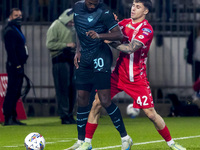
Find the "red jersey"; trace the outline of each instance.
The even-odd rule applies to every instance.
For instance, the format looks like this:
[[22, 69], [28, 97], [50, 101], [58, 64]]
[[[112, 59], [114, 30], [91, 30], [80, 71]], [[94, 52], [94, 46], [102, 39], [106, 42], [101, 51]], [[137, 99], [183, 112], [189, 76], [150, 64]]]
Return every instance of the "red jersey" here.
[[129, 19], [125, 19], [118, 23], [125, 37], [128, 42], [131, 42], [132, 40], [136, 40], [142, 43], [144, 47], [142, 47], [135, 52], [131, 54], [128, 54], [121, 52], [120, 53], [114, 72], [118, 74], [120, 79], [124, 81], [128, 80], [131, 82], [133, 82], [142, 78], [146, 78], [146, 68], [147, 56], [153, 37], [153, 29], [151, 25], [149, 24], [147, 20], [143, 20], [142, 22], [137, 23], [133, 23], [131, 18]]
[[111, 75], [111, 98], [112, 98], [118, 93], [122, 91], [123, 91], [133, 98], [133, 107], [136, 108], [144, 109], [154, 107], [154, 105], [149, 83], [147, 80], [146, 69], [147, 56], [153, 37], [153, 30], [151, 26], [146, 19], [141, 22], [137, 23], [133, 23], [131, 19], [125, 19], [119, 23], [119, 25], [125, 37], [124, 43], [125, 42], [131, 42], [132, 40], [136, 40], [142, 43], [143, 45], [142, 47], [133, 53], [132, 54], [128, 54], [121, 52], [118, 58], [116, 66], [114, 70]]

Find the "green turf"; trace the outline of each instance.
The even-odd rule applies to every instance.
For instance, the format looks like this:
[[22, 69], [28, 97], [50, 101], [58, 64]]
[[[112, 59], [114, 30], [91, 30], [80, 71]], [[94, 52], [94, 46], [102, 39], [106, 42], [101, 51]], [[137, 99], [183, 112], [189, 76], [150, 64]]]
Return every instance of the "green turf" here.
[[[47, 117], [43, 118], [28, 118], [27, 120], [21, 121], [27, 123], [27, 126], [0, 126], [0, 150], [25, 150], [23, 143], [24, 143], [24, 137], [31, 132], [39, 132], [44, 136], [46, 141], [46, 145], [45, 150], [63, 150], [71, 146], [76, 140], [77, 136], [77, 132], [76, 125], [61, 125], [59, 117]], [[163, 139], [161, 137], [154, 128], [153, 124], [146, 118], [137, 118], [133, 119], [129, 118], [124, 118], [125, 123], [127, 131], [134, 141], [134, 145], [132, 147], [133, 150], [165, 150], [169, 149], [166, 143], [163, 141], [159, 141]], [[173, 138], [178, 138], [175, 142], [176, 141], [180, 144], [185, 146], [189, 150], [200, 150], [200, 117], [179, 117], [175, 118], [164, 118], [170, 131]], [[94, 150], [100, 148], [112, 146], [117, 146], [112, 148], [105, 148], [103, 149], [116, 150], [120, 150], [121, 141], [120, 137], [118, 133], [107, 116], [103, 116], [100, 120], [99, 125], [94, 136], [92, 143]], [[179, 139], [179, 138], [188, 137], [187, 139]], [[192, 138], [191, 136], [197, 136]], [[149, 142], [151, 143], [144, 143]]]

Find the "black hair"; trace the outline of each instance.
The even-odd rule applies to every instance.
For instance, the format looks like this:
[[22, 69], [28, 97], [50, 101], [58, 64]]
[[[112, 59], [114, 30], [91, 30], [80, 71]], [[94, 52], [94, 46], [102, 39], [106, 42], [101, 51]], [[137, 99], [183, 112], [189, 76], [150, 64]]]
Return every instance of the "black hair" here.
[[145, 6], [150, 12], [152, 8], [152, 4], [151, 0], [134, 0], [134, 2], [135, 2], [139, 3], [137, 2], [143, 3], [144, 7]]
[[18, 8], [13, 8], [10, 10], [10, 14], [8, 15], [12, 15], [14, 11], [22, 11]]

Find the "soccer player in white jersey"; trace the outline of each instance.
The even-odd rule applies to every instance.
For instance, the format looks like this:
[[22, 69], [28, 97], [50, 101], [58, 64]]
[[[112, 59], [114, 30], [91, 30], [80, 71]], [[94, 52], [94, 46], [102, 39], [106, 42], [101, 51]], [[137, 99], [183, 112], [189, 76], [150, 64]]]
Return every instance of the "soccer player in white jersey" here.
[[[145, 18], [152, 6], [151, 0], [133, 0], [131, 11], [131, 18], [125, 19], [118, 23], [124, 35], [124, 40], [120, 42], [109, 42], [109, 45], [118, 50], [121, 51], [114, 70], [111, 75], [111, 100], [118, 92], [124, 91], [134, 99], [133, 106], [135, 108], [142, 109], [146, 115], [153, 123], [155, 127], [158, 132], [164, 139], [167, 143], [170, 149], [175, 150], [185, 150], [187, 149], [178, 144], [174, 142], [166, 125], [163, 119], [155, 110], [152, 96], [148, 80], [147, 79], [146, 68], [147, 56], [153, 37], [153, 29], [152, 27]], [[96, 99], [93, 104], [93, 107], [90, 113], [86, 127], [86, 132], [85, 143], [77, 150], [87, 150], [88, 145], [90, 145], [92, 137], [95, 131], [94, 126], [98, 124], [99, 112], [100, 104], [98, 99]]]

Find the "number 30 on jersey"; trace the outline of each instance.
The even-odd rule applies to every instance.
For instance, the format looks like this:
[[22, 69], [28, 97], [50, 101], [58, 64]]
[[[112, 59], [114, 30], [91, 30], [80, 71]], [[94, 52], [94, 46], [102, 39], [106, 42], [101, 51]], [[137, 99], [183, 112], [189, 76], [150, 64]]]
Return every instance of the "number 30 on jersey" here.
[[100, 68], [102, 68], [104, 66], [104, 62], [103, 58], [96, 58], [98, 59], [94, 59], [95, 68], [94, 66], [95, 69]]

